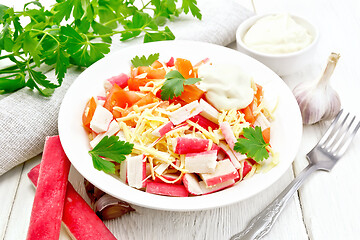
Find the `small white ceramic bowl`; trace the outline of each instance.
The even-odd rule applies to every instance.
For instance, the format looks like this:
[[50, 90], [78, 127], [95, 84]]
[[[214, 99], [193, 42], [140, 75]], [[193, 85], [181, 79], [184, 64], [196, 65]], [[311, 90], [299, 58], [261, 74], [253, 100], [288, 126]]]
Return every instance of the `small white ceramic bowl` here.
[[291, 17], [299, 24], [305, 27], [308, 31], [313, 37], [313, 41], [306, 47], [298, 51], [290, 53], [282, 54], [273, 54], [260, 52], [252, 49], [245, 45], [243, 41], [244, 36], [252, 25], [254, 25], [257, 20], [266, 16], [272, 15], [277, 13], [271, 14], [256, 15], [249, 18], [242, 23], [241, 23], [236, 32], [237, 50], [246, 54], [256, 59], [261, 62], [267, 66], [280, 76], [288, 75], [297, 72], [310, 63], [315, 52], [315, 50], [319, 37], [319, 33], [316, 27], [307, 20], [301, 17], [290, 14]]

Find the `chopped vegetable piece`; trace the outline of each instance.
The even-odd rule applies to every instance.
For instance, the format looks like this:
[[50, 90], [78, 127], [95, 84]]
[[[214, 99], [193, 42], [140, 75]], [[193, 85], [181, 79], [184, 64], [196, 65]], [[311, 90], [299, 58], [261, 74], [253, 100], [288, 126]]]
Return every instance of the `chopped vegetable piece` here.
[[238, 171], [236, 169], [229, 159], [224, 159], [226, 160], [218, 161], [216, 167], [215, 172], [210, 174], [208, 173], [203, 174], [199, 174], [201, 178], [202, 178], [206, 185], [206, 186], [210, 186], [225, 182], [232, 179], [236, 179], [239, 175]]
[[175, 67], [181, 74], [185, 79], [192, 78], [194, 78], [195, 77], [193, 67], [190, 61], [186, 59], [181, 58], [177, 58], [175, 62]]
[[154, 53], [156, 54], [151, 54], [147, 57], [143, 55], [144, 56], [138, 57], [140, 56], [135, 56], [131, 61], [134, 67], [145, 66], [149, 66], [155, 61], [159, 59], [159, 53]]
[[254, 124], [255, 120], [255, 116], [253, 115], [253, 111], [251, 105], [253, 104], [251, 103], [250, 102], [249, 106], [248, 106], [240, 111], [242, 111], [243, 114], [244, 112], [245, 117], [244, 115], [245, 120], [251, 124], [251, 125]]
[[267, 128], [262, 131], [262, 135], [265, 142], [265, 143], [269, 144], [270, 140], [270, 127]]
[[95, 100], [93, 96], [87, 103], [82, 116], [82, 120], [84, 128], [89, 132], [91, 132], [90, 123], [92, 119], [97, 105]]
[[135, 103], [141, 99], [141, 98], [136, 92], [132, 91], [126, 91], [124, 90], [116, 84], [114, 84], [109, 93], [103, 106], [111, 112], [113, 111], [113, 107], [116, 106], [123, 108], [132, 106]]
[[204, 91], [200, 89], [195, 85], [191, 84], [193, 85], [186, 85], [184, 86], [184, 90], [179, 97], [175, 98], [176, 99], [181, 100], [187, 103], [188, 103], [201, 99], [204, 93]]
[[257, 105], [259, 105], [261, 103], [263, 95], [263, 89], [261, 85], [256, 84], [257, 90], [254, 96], [254, 97], [256, 100]]
[[[67, 185], [65, 201], [63, 213], [62, 220], [67, 230], [72, 237], [77, 240], [91, 240], [95, 239], [112, 240], [117, 240], [113, 235], [107, 228], [104, 224], [93, 211], [83, 198], [79, 195], [73, 187], [69, 181]], [[28, 174], [29, 179], [30, 179], [36, 188], [40, 169], [40, 164], [30, 170]]]
[[160, 195], [170, 196], [177, 197], [188, 197], [188, 192], [184, 186], [182, 185], [170, 184], [166, 183], [148, 182], [146, 186], [146, 192], [155, 194]]
[[186, 154], [185, 159], [185, 169], [190, 173], [214, 173], [217, 162], [216, 163], [217, 157], [217, 151], [215, 150], [209, 150], [211, 151], [206, 151], [198, 153], [192, 153]]
[[173, 67], [174, 66], [174, 62], [175, 62], [173, 57], [170, 58], [170, 59], [166, 64], [167, 67]]
[[139, 91], [140, 89], [140, 87], [144, 86], [151, 80], [144, 78], [138, 78], [134, 77], [136, 78], [129, 78], [128, 83], [129, 90], [134, 91]]
[[195, 153], [203, 152], [207, 150], [210, 143], [209, 139], [192, 138], [184, 137], [179, 137], [173, 140], [174, 153], [180, 154]]
[[255, 128], [250, 127], [246, 128], [243, 129], [244, 134], [243, 134], [245, 138], [239, 138], [235, 144], [234, 150], [243, 154], [244, 154], [248, 155], [246, 156], [253, 159], [257, 162], [259, 162], [269, 157], [269, 155], [265, 147], [269, 145], [269, 144], [265, 142], [263, 136], [262, 137], [262, 132], [260, 127], [256, 126]]
[[37, 187], [30, 220], [30, 224], [27, 235], [27, 239], [58, 239], [60, 234], [61, 221], [63, 213], [66, 191], [68, 181], [67, 180], [70, 168], [70, 163], [61, 145], [59, 136], [46, 137], [46, 139], [40, 167], [40, 172], [37, 183]]

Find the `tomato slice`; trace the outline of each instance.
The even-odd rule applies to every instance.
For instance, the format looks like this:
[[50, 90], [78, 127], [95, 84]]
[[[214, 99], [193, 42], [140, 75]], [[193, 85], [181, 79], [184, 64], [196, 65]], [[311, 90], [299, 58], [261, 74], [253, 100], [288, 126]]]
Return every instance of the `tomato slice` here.
[[93, 96], [87, 103], [82, 116], [82, 120], [84, 128], [89, 132], [91, 132], [92, 131], [90, 127], [90, 123], [92, 119], [97, 105], [95, 100]]
[[126, 116], [128, 114], [133, 110], [133, 106], [136, 105], [139, 107], [156, 102], [158, 102], [161, 100], [151, 92], [149, 92], [149, 93], [139, 100], [133, 104], [134, 105], [126, 109], [117, 109], [113, 111], [114, 116], [115, 118], [122, 117]]
[[265, 142], [265, 143], [269, 143], [270, 141], [270, 127], [267, 128], [262, 131], [262, 135]]
[[142, 98], [138, 101], [133, 105], [137, 105], [138, 107], [145, 106], [145, 105], [160, 101], [161, 100], [157, 97], [151, 92], [149, 92], [146, 96]]
[[245, 108], [241, 110], [242, 114], [243, 112], [245, 116], [244, 115], [245, 120], [251, 124], [252, 125], [254, 124], [255, 120], [255, 116], [253, 114], [252, 106], [253, 102], [251, 103]]
[[126, 91], [121, 88], [116, 84], [114, 84], [114, 85], [111, 89], [105, 101], [104, 106], [107, 109], [112, 112], [114, 106], [117, 106], [123, 108], [132, 106], [135, 103], [141, 99], [141, 98], [136, 92], [132, 91]]
[[184, 88], [184, 92], [179, 96], [179, 100], [180, 99], [187, 103], [194, 102], [192, 101], [198, 100], [203, 96], [204, 92], [196, 86], [194, 85], [185, 85]]
[[177, 58], [175, 62], [175, 68], [181, 73], [183, 77], [187, 79], [190, 78], [194, 78], [195, 75], [194, 72], [192, 64], [189, 60], [181, 58]]
[[257, 84], [256, 83], [257, 89], [257, 90], [254, 96], [254, 99], [256, 99], [257, 106], [261, 103], [263, 95], [263, 90], [262, 86], [261, 86]]
[[155, 61], [154, 62], [151, 66], [156, 69], [158, 68], [162, 68], [163, 66], [161, 62], [157, 60]]
[[140, 88], [139, 87], [145, 86], [147, 82], [151, 81], [145, 78], [131, 78], [128, 80], [128, 84], [129, 90], [136, 91], [140, 91]]

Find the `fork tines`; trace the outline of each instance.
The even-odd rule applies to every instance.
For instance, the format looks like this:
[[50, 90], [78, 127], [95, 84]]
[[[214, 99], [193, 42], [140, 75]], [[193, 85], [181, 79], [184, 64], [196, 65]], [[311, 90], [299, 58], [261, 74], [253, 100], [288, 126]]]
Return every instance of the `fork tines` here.
[[320, 147], [327, 150], [330, 153], [338, 157], [342, 156], [350, 144], [356, 133], [360, 127], [360, 122], [356, 116], [350, 117], [350, 113], [344, 114], [343, 108], [337, 115], [328, 129], [324, 135], [319, 142], [318, 145]]

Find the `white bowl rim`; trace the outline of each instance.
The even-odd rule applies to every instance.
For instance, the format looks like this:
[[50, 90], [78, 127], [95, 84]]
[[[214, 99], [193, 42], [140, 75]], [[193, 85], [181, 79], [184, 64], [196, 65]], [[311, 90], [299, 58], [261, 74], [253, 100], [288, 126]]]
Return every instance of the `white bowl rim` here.
[[[314, 39], [309, 45], [302, 49], [294, 52], [280, 54], [276, 54], [266, 53], [251, 49], [243, 42], [243, 37], [244, 35], [248, 30], [257, 20], [267, 16], [279, 14], [281, 14], [281, 12], [275, 12], [273, 13], [268, 13], [255, 15], [247, 19], [241, 23], [237, 29], [236, 34], [236, 42], [243, 48], [249, 52], [250, 52], [259, 56], [261, 56], [271, 58], [286, 58], [298, 55], [300, 55], [311, 50], [317, 43], [319, 39], [319, 31], [317, 26], [312, 23], [307, 19], [301, 16], [288, 13], [290, 16], [303, 21], [307, 23], [307, 25], [311, 26], [314, 33]], [[243, 32], [243, 34], [240, 33]]]

